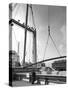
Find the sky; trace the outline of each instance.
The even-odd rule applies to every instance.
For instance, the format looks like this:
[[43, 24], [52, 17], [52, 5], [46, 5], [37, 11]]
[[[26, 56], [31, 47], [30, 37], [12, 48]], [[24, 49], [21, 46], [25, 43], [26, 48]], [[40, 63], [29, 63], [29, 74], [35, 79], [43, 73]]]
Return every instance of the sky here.
[[[49, 37], [49, 40], [48, 45], [45, 53], [45, 49], [48, 36], [48, 25], [50, 25], [50, 33], [59, 51], [61, 55], [62, 56], [66, 55], [66, 7], [64, 6], [56, 6], [40, 5], [33, 5], [35, 4], [32, 5], [34, 18], [36, 28], [37, 38], [37, 61], [40, 61], [47, 58], [57, 57], [60, 55], [57, 52], [56, 48], [55, 48], [53, 43]], [[21, 62], [23, 58], [24, 42], [24, 29], [14, 24], [14, 26], [12, 28], [12, 49], [16, 51], [17, 53], [18, 49], [18, 42], [20, 43], [19, 50], [20, 60]], [[10, 19], [11, 17], [11, 12], [12, 14], [12, 18], [18, 21], [19, 19], [20, 21], [20, 23], [25, 23], [26, 9], [26, 4], [13, 4], [12, 9], [12, 11], [10, 7], [9, 11]], [[31, 61], [32, 63], [32, 55], [33, 37], [32, 33], [28, 32], [27, 33], [27, 39], [26, 54], [26, 62], [27, 62]], [[32, 17], [31, 14], [31, 10], [29, 6], [28, 21], [28, 25], [31, 27], [33, 27]]]

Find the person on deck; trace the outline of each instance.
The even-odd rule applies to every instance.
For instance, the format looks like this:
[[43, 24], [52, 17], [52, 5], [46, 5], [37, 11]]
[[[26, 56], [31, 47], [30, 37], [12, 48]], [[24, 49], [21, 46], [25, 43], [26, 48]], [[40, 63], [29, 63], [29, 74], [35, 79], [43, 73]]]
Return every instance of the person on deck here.
[[33, 85], [36, 80], [36, 74], [34, 70], [33, 69], [32, 76], [32, 83]]

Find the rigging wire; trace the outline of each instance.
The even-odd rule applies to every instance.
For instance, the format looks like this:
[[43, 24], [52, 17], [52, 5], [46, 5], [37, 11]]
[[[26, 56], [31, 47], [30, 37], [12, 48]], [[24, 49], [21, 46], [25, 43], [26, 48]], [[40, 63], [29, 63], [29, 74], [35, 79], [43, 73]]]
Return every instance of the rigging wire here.
[[12, 30], [13, 31], [16, 43], [17, 46], [18, 44], [18, 42], [16, 38], [15, 32], [16, 31]]
[[49, 38], [49, 36], [52, 41], [59, 55], [61, 56], [61, 55], [53, 39], [52, 40], [52, 36], [50, 34], [50, 23], [49, 19], [50, 21], [49, 16], [50, 18], [49, 14], [50, 16], [49, 9], [49, 5], [48, 8], [48, 37], [46, 45], [44, 52], [43, 61], [45, 56], [45, 55], [48, 44]]
[[15, 13], [14, 18], [15, 18], [18, 12], [18, 10], [20, 7], [20, 5], [16, 4], [18, 5]]
[[36, 27], [34, 19], [33, 9], [32, 8], [32, 4], [30, 4], [31, 11], [33, 22], [34, 27], [36, 30]]
[[50, 37], [57, 51], [60, 56], [61, 56], [61, 55], [53, 39], [51, 35], [50, 36]]
[[11, 3], [12, 12], [13, 11], [14, 11], [17, 5], [17, 3]]
[[49, 17], [50, 13], [50, 10], [49, 12], [50, 8], [49, 7], [51, 6], [48, 6], [48, 27], [49, 35], [57, 51], [60, 56], [61, 56], [61, 55], [53, 39], [50, 33], [50, 15]]
[[[32, 5], [31, 3], [29, 6], [31, 10], [32, 19], [33, 27], [34, 25], [34, 30], [36, 30], [36, 26], [34, 16]], [[32, 52], [33, 54], [33, 49]]]
[[49, 17], [49, 5], [48, 7], [48, 36], [46, 44], [44, 51], [43, 60], [44, 60], [45, 55], [48, 44], [50, 34], [50, 30], [49, 26], [50, 28]]
[[[30, 38], [29, 42], [30, 40], [29, 47], [30, 47], [29, 50], [29, 63], [31, 58], [30, 55], [31, 57], [31, 38]], [[31, 33], [30, 32], [30, 37], [31, 37]]]

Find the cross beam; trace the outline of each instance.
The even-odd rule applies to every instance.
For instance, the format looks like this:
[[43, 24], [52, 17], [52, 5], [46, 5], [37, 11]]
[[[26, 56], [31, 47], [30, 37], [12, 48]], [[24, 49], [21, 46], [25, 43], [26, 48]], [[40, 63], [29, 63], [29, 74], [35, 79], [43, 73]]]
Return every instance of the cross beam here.
[[23, 28], [25, 28], [29, 31], [34, 33], [34, 30], [27, 26], [23, 24], [22, 24], [14, 19], [11, 19], [9, 22], [10, 25], [13, 21], [13, 23], [18, 25], [19, 26]]
[[37, 50], [36, 45], [36, 29], [33, 29], [23, 24], [22, 24], [19, 22], [13, 19], [12, 18], [9, 22], [9, 24], [13, 23], [23, 28], [25, 28], [29, 31], [33, 33], [33, 52], [34, 50], [33, 59], [34, 64], [37, 60], [37, 52], [36, 48]]

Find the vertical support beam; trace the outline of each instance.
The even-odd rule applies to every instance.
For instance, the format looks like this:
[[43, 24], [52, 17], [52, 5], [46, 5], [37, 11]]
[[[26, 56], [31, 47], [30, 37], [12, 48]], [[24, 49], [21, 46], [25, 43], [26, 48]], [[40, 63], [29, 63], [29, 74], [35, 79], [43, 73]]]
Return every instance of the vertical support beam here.
[[[13, 75], [12, 68], [12, 60], [10, 60], [10, 55], [9, 58], [9, 85], [12, 86], [12, 73]], [[9, 51], [12, 50], [12, 27], [13, 26], [9, 25]], [[9, 4], [9, 21], [12, 17], [12, 4]]]
[[[9, 23], [9, 51], [12, 50], [12, 27]], [[12, 17], [12, 4], [9, 4], [9, 21]]]
[[18, 42], [18, 56], [17, 60], [19, 63], [19, 50], [20, 42]]
[[33, 63], [36, 63], [37, 61], [37, 53], [36, 42], [36, 29], [33, 34]]
[[25, 30], [25, 34], [24, 43], [24, 49], [23, 62], [23, 66], [25, 62], [25, 57], [26, 49], [26, 45], [27, 33], [27, 29], [26, 29], [28, 21], [28, 5], [27, 3], [26, 14], [26, 20], [25, 24], [26, 24]]

